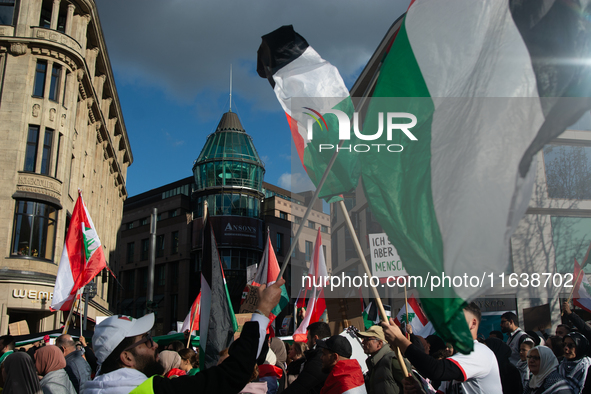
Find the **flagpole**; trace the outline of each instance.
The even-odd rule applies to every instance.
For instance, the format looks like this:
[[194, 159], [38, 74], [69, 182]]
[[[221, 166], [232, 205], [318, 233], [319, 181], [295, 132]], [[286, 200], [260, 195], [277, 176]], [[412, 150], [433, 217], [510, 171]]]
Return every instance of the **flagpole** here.
[[72, 316], [75, 304], [76, 304], [77, 299], [79, 290], [77, 290], [69, 312], [68, 317], [64, 326], [64, 328], [62, 334], [66, 334], [68, 330], [70, 320]]
[[[347, 227], [350, 233], [359, 257], [366, 274], [370, 277], [372, 276], [356, 233], [355, 232], [347, 210], [343, 200], [338, 202], [343, 212]], [[370, 285], [370, 288], [376, 301], [377, 305], [382, 316], [382, 320], [388, 324], [390, 324], [383, 305], [376, 287]], [[399, 347], [396, 347], [397, 357], [403, 373], [406, 378], [409, 374], [405, 364]], [[407, 314], [408, 312], [408, 306], [407, 308]]]

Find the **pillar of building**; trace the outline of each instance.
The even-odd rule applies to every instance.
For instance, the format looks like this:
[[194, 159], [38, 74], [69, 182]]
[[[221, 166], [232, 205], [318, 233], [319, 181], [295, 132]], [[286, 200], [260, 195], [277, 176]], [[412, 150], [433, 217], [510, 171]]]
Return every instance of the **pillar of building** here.
[[74, 5], [70, 3], [67, 7], [67, 13], [65, 27], [65, 34], [69, 36], [73, 35], [72, 34], [73, 17], [75, 9]]
[[54, 0], [53, 3], [51, 21], [50, 25], [50, 29], [55, 30], [57, 30], [59, 12], [61, 0]]

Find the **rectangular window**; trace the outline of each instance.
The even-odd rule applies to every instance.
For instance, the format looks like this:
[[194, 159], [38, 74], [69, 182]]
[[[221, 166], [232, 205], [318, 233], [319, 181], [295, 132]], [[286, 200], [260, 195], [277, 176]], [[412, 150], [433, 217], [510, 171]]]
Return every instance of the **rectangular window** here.
[[60, 84], [61, 80], [62, 66], [53, 62], [50, 82], [49, 99], [57, 102], [59, 96]]
[[321, 225], [321, 232], [328, 233], [328, 227], [324, 225]]
[[39, 60], [37, 62], [36, 69], [34, 87], [33, 96], [38, 97], [44, 97], [45, 82], [47, 69], [47, 62]]
[[51, 159], [51, 154], [53, 138], [53, 130], [46, 128], [45, 130], [42, 157], [40, 173], [45, 175], [49, 175]]
[[591, 147], [562, 145], [546, 145], [543, 150], [548, 196], [552, 198], [578, 200], [586, 200], [591, 199]]
[[298, 216], [295, 216], [294, 214], [294, 223], [299, 225], [300, 223], [301, 225], [302, 219], [302, 218]]
[[163, 257], [164, 255], [164, 243], [165, 245], [164, 239], [164, 235], [158, 235], [156, 239], [156, 257]]
[[13, 17], [15, 4], [15, 0], [0, 0], [0, 25], [13, 25]]
[[142, 225], [148, 225], [150, 221], [150, 218], [143, 218], [142, 220], [141, 218], [140, 225], [144, 226]]
[[280, 211], [279, 214], [280, 219], [288, 220], [287, 219], [288, 217], [286, 212], [284, 212]]
[[134, 242], [131, 242], [127, 244], [127, 263], [133, 263], [134, 259], [135, 246]]
[[53, 6], [53, 1], [49, 0], [43, 0], [40, 18], [39, 26], [45, 28], [49, 29], [51, 25], [52, 14]]
[[57, 224], [57, 211], [53, 206], [37, 202], [22, 200], [17, 200], [13, 224], [12, 251], [13, 256], [37, 258], [53, 261], [53, 257]]
[[277, 233], [276, 244], [276, 253], [281, 256], [283, 255], [283, 237], [284, 237], [282, 233]]
[[141, 242], [141, 261], [143, 261], [148, 260], [149, 252], [149, 239], [143, 239]]
[[305, 241], [305, 261], [307, 262], [311, 261], [312, 256], [313, 252], [313, 243], [309, 241]]
[[171, 210], [168, 217], [173, 218], [178, 216], [178, 211], [180, 210], [176, 209], [175, 210]]
[[161, 264], [162, 265], [157, 265], [155, 271], [155, 278], [156, 286], [165, 286], [165, 265]]
[[64, 134], [59, 133], [58, 139], [58, 143], [55, 156], [56, 158], [55, 163], [54, 178], [57, 178], [58, 176], [58, 168], [60, 151], [63, 135]]
[[173, 233], [172, 231], [171, 242], [171, 254], [177, 254], [179, 251], [179, 233], [178, 231], [174, 231]]
[[308, 220], [308, 226], [306, 227], [313, 229], [317, 228], [316, 227], [316, 223], [312, 221]]
[[68, 73], [67, 71], [64, 78], [64, 86], [62, 94], [62, 104], [65, 108], [66, 106], [66, 95], [68, 79], [70, 75], [69, 71]]
[[39, 132], [39, 126], [30, 125], [29, 127], [25, 157], [24, 171], [35, 172], [36, 168], [36, 159], [38, 146]]
[[131, 222], [127, 223], [127, 230], [133, 229], [134, 227], [134, 222]]

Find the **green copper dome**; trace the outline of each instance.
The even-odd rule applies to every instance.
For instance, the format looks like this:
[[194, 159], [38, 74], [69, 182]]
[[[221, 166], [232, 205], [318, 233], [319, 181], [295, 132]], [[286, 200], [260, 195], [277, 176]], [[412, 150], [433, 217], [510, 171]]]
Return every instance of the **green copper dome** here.
[[227, 112], [222, 117], [215, 132], [209, 136], [193, 168], [197, 190], [215, 187], [239, 187], [252, 189], [262, 192], [262, 186], [264, 171], [264, 166], [257, 153], [251, 138], [244, 130], [237, 115], [232, 112]]

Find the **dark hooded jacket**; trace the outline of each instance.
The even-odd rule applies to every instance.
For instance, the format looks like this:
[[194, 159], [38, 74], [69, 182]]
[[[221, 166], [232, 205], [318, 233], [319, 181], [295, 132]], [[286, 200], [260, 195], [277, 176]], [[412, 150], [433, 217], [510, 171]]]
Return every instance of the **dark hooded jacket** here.
[[505, 394], [521, 394], [523, 390], [521, 374], [518, 368], [510, 362], [509, 358], [512, 354], [511, 348], [501, 340], [497, 338], [489, 338], [485, 340], [486, 345], [493, 351], [497, 359], [503, 392]]

